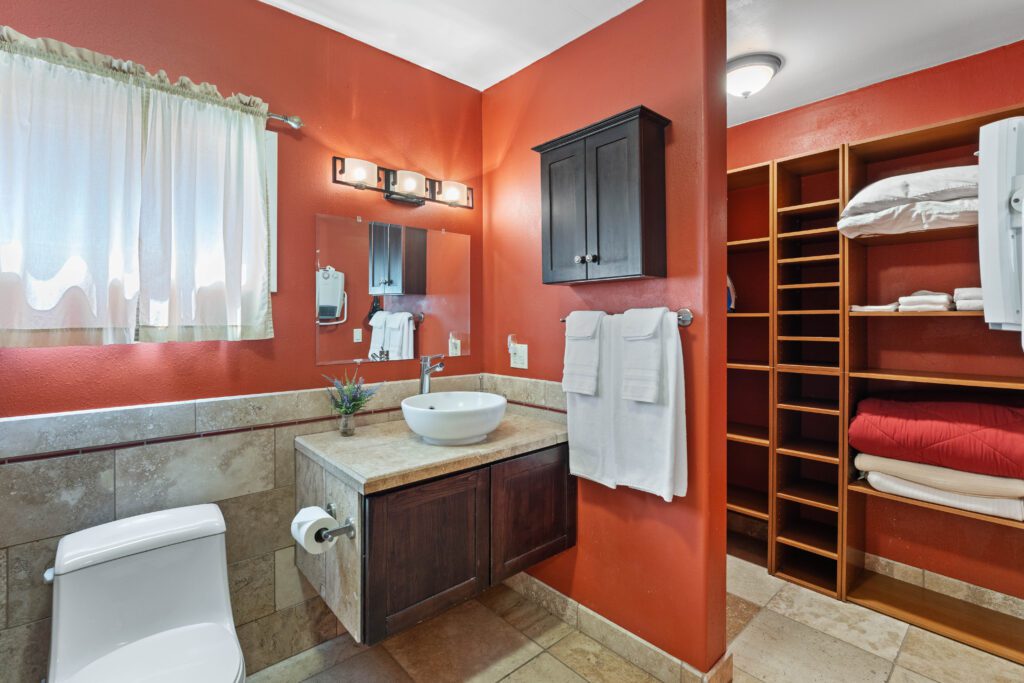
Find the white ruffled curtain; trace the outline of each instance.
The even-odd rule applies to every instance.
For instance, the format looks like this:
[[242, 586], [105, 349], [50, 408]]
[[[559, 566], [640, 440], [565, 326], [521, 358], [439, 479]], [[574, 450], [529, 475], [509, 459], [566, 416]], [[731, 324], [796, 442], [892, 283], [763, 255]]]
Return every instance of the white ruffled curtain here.
[[30, 39], [0, 26], [0, 346], [30, 346], [170, 341], [263, 339], [273, 336], [269, 283], [269, 229], [263, 137], [267, 107], [260, 100], [239, 95], [223, 99], [211, 84], [196, 85], [184, 78], [172, 85], [163, 72], [150, 76], [142, 66], [43, 39]]

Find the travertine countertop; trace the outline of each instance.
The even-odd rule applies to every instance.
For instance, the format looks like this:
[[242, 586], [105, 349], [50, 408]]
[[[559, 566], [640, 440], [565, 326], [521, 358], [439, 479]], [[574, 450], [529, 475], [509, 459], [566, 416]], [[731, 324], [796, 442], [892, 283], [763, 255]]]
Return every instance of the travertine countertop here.
[[355, 436], [341, 437], [336, 431], [295, 438], [296, 448], [336, 476], [349, 483], [360, 493], [371, 494], [513, 457], [567, 441], [567, 429], [564, 423], [531, 416], [507, 413], [498, 428], [483, 442], [462, 446], [435, 446], [424, 443], [401, 419], [357, 428]]

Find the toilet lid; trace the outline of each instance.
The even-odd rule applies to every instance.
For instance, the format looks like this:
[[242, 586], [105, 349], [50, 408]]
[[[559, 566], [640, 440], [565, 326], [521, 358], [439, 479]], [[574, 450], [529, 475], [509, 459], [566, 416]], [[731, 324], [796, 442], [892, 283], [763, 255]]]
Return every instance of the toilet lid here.
[[240, 680], [244, 665], [236, 634], [220, 624], [202, 623], [165, 631], [128, 644], [92, 662], [68, 679], [66, 683], [166, 683], [186, 681], [190, 683], [234, 683]]

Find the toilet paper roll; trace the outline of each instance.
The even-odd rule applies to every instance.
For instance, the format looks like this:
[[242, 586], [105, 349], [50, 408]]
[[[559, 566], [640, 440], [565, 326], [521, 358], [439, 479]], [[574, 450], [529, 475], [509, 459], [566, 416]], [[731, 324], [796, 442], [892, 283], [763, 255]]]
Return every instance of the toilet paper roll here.
[[341, 525], [322, 508], [316, 506], [303, 508], [296, 514], [291, 523], [291, 535], [301, 547], [311, 554], [321, 554], [336, 543], [336, 538], [322, 543], [316, 539], [316, 533], [322, 529], [333, 529]]

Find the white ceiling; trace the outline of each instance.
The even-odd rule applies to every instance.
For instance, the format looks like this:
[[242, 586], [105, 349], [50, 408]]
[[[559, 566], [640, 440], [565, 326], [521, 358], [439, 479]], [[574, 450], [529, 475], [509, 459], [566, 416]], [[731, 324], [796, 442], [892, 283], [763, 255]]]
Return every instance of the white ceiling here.
[[479, 90], [485, 89], [518, 71], [640, 2], [636, 0], [260, 0], [266, 3], [325, 26]]
[[745, 100], [729, 96], [728, 116], [729, 126], [762, 117], [901, 75], [1024, 39], [1024, 0], [728, 0], [728, 57], [767, 50], [781, 55], [786, 62], [777, 77], [761, 92]]

